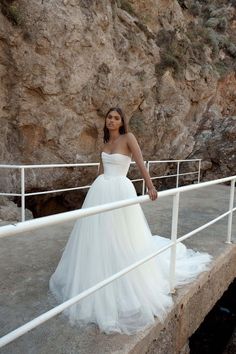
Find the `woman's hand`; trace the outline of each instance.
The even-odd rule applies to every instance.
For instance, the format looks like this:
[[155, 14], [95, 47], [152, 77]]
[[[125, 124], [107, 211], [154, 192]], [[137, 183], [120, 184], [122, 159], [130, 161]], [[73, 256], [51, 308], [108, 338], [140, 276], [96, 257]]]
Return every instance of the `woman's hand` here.
[[151, 200], [153, 201], [157, 199], [158, 197], [158, 193], [156, 189], [154, 188], [156, 187], [151, 187], [153, 188], [148, 189], [148, 193]]

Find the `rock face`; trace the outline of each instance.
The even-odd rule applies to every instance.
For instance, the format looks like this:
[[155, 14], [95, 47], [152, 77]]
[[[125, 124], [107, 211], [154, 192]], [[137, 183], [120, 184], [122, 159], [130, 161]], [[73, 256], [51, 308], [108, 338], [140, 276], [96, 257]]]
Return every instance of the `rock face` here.
[[[104, 116], [110, 106], [120, 105], [125, 111], [130, 128], [137, 137], [145, 159], [170, 159], [203, 158], [203, 179], [222, 177], [235, 174], [235, 154], [236, 78], [235, 72], [236, 44], [236, 1], [218, 1], [134, 0], [130, 1], [122, 0], [81, 0], [29, 1], [23, 0], [9, 1], [3, 0], [1, 4], [0, 19], [0, 125], [1, 163], [12, 164], [35, 164], [85, 162], [94, 162], [99, 160], [99, 149], [102, 143]], [[87, 177], [94, 178], [95, 172], [62, 169], [41, 171], [37, 175], [30, 170], [27, 175], [27, 191], [74, 186], [79, 176], [79, 185], [88, 183]], [[15, 191], [19, 183], [18, 175], [1, 172], [0, 186], [5, 191]]]
[[[7, 221], [13, 222], [17, 222], [21, 221], [21, 208], [17, 207], [17, 205], [12, 201], [8, 200], [8, 198], [6, 197], [0, 196], [0, 224]], [[25, 219], [28, 220], [33, 218], [32, 212], [30, 210], [26, 209], [25, 212]]]

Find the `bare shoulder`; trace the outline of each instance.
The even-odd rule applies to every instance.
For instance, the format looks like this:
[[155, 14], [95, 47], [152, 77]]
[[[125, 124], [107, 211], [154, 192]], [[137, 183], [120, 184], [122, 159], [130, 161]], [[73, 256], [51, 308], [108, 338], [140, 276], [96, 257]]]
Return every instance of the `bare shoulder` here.
[[127, 134], [126, 132], [126, 140], [129, 145], [131, 144], [136, 145], [138, 144], [137, 140], [135, 136], [132, 132], [128, 132]]
[[124, 135], [126, 135], [126, 138], [128, 141], [132, 140], [136, 140], [136, 139], [135, 135], [131, 132], [128, 132]]

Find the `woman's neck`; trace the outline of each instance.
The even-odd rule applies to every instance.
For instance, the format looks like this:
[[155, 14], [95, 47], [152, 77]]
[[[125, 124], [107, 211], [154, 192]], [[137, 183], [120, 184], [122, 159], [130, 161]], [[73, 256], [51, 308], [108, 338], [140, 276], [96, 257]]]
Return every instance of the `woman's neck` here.
[[110, 132], [109, 137], [109, 142], [113, 142], [119, 138], [120, 137], [120, 133], [118, 132]]

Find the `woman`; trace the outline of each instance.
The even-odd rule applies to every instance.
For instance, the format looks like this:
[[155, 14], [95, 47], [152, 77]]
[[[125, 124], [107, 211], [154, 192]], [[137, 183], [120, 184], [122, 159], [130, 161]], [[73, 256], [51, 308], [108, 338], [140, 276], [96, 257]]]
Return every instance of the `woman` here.
[[[135, 137], [131, 132], [127, 132], [127, 127], [124, 116], [123, 111], [119, 108], [111, 108], [108, 112], [106, 116], [104, 128], [104, 145], [102, 148], [103, 152], [110, 154], [114, 154], [114, 152], [129, 156], [131, 155], [135, 161], [145, 181], [148, 189], [148, 193], [151, 200], [155, 200], [157, 197], [157, 192], [154, 186], [147, 170], [144, 164], [142, 154], [139, 146], [137, 141]], [[103, 166], [101, 156], [100, 158], [100, 163], [99, 174], [103, 173]]]
[[[170, 241], [160, 236], [152, 236], [152, 235], [140, 205], [136, 204], [83, 218], [76, 221], [60, 261], [50, 280], [50, 289], [59, 301], [65, 301], [117, 272], [168, 243]], [[168, 250], [113, 282], [64, 311], [72, 324], [81, 324], [96, 323], [103, 332], [107, 333], [115, 332], [133, 334], [153, 324], [155, 316], [162, 320], [172, 303], [168, 278], [170, 251]], [[148, 193], [151, 200], [157, 199], [157, 192], [144, 165], [141, 151], [136, 139], [132, 133], [128, 133], [123, 113], [120, 108], [111, 108], [106, 115], [104, 129], [104, 145], [101, 153], [99, 173], [89, 190], [82, 207], [83, 208], [135, 197], [136, 191], [131, 181], [126, 177], [131, 161], [131, 155], [137, 164], [148, 188]], [[183, 244], [177, 244], [176, 285], [182, 284], [190, 281], [205, 269], [211, 257], [207, 254], [187, 250]]]

